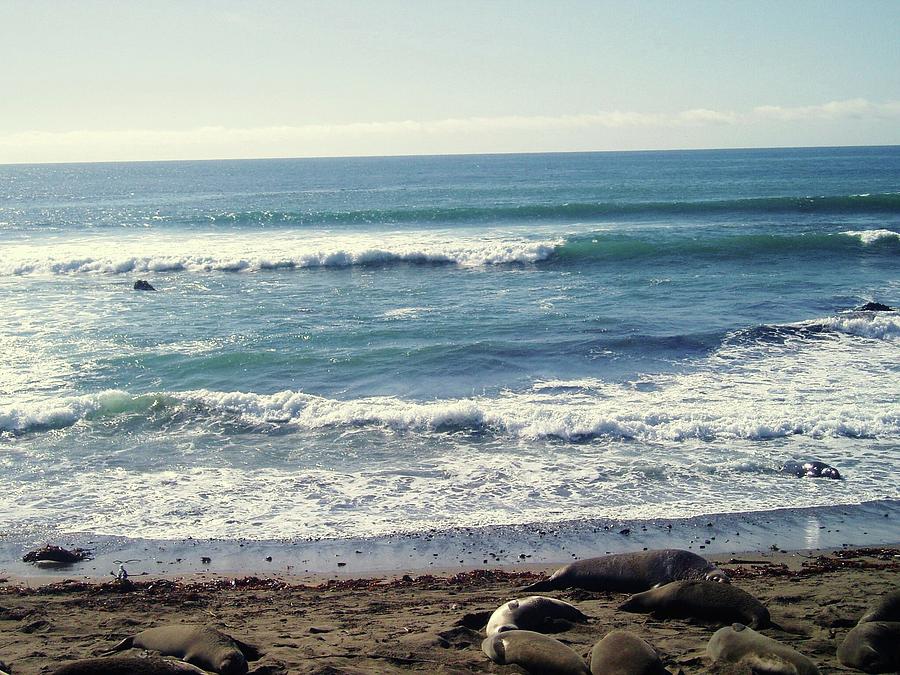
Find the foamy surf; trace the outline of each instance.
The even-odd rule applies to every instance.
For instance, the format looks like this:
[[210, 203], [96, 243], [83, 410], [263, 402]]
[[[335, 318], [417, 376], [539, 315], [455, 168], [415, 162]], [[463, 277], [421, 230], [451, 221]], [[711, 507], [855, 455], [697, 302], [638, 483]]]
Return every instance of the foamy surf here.
[[[411, 433], [484, 432], [500, 437], [576, 441], [602, 438], [651, 442], [717, 441], [733, 439], [766, 440], [801, 435], [812, 437], [889, 438], [900, 436], [900, 403], [896, 399], [896, 379], [873, 378], [896, 353], [894, 342], [900, 334], [900, 316], [892, 312], [832, 317], [785, 326], [801, 332], [812, 327], [831, 331], [835, 341], [810, 340], [784, 344], [767, 342], [765, 332], [749, 343], [727, 336], [723, 346], [689, 373], [648, 375], [638, 385], [590, 379], [539, 381], [526, 391], [503, 391], [494, 396], [422, 401], [380, 396], [343, 400], [290, 390], [271, 394], [198, 390], [133, 395], [123, 391], [109, 391], [0, 409], [0, 429], [14, 433], [66, 427], [84, 420], [132, 418], [152, 410], [173, 415], [187, 411], [202, 426], [215, 417], [248, 425], [287, 425], [294, 431], [355, 428]], [[848, 341], [861, 339], [873, 341], [869, 346]], [[864, 406], [859, 391], [867, 391]], [[802, 357], [803, 367], [794, 362]]]
[[841, 233], [847, 236], [858, 238], [863, 244], [871, 244], [882, 240], [891, 239], [896, 239], [900, 238], [900, 233], [886, 229], [873, 229], [871, 230], [849, 231]]
[[[7, 531], [105, 532], [112, 536], [351, 537], [398, 531], [632, 516], [636, 519], [856, 503], [897, 497], [898, 388], [897, 313], [850, 311], [869, 300], [898, 307], [896, 185], [900, 156], [896, 148], [825, 149], [205, 163], [0, 167], [0, 182], [10, 186], [0, 222], [0, 469], [4, 482], [0, 513]], [[843, 481], [798, 480], [778, 472], [783, 461], [816, 458], [839, 467]], [[134, 278], [151, 280], [159, 293], [132, 293]]]
[[405, 237], [388, 233], [376, 238], [364, 236], [327, 237], [313, 234], [299, 236], [282, 234], [263, 237], [215, 238], [183, 240], [162, 235], [132, 241], [131, 248], [143, 251], [138, 255], [126, 253], [129, 246], [102, 240], [82, 242], [78, 244], [54, 243], [8, 247], [0, 264], [0, 276], [97, 274], [104, 275], [181, 272], [260, 272], [278, 270], [361, 267], [402, 264], [417, 265], [449, 265], [473, 267], [515, 264], [530, 264], [548, 259], [562, 240], [558, 239], [532, 241], [524, 238], [474, 237], [439, 233], [420, 238], [413, 244]]

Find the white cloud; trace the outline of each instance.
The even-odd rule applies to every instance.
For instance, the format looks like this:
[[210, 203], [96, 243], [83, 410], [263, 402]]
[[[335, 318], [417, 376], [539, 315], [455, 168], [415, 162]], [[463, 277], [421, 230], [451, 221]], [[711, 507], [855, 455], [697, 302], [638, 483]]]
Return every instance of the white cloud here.
[[534, 145], [534, 139], [547, 139], [562, 134], [572, 143], [584, 138], [584, 149], [597, 149], [597, 142], [608, 142], [614, 150], [616, 137], [608, 134], [676, 130], [701, 130], [727, 126], [757, 129], [774, 122], [803, 123], [816, 122], [870, 122], [900, 118], [900, 101], [874, 103], [861, 98], [807, 106], [759, 106], [745, 113], [699, 108], [673, 113], [647, 113], [628, 111], [607, 111], [588, 114], [549, 116], [509, 116], [454, 118], [426, 121], [402, 121], [239, 128], [209, 126], [185, 130], [86, 130], [62, 132], [32, 131], [0, 134], [0, 163], [55, 161], [333, 155], [364, 154], [400, 154], [420, 152], [440, 152], [459, 147], [460, 151], [497, 151], [545, 149]]
[[900, 101], [891, 101], [879, 104], [870, 102], [865, 99], [859, 98], [840, 101], [834, 101], [819, 105], [794, 107], [774, 106], [761, 106], [753, 109], [750, 118], [790, 121], [828, 120], [859, 119], [881, 119], [892, 118], [900, 116]]

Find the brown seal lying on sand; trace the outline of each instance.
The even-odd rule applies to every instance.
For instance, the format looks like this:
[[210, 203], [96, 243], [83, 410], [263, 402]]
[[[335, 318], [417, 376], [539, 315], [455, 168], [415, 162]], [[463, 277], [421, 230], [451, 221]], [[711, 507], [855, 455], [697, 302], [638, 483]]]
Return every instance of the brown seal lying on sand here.
[[482, 642], [482, 651], [493, 661], [501, 665], [514, 664], [520, 666], [530, 673], [545, 675], [591, 675], [582, 657], [569, 647], [556, 639], [540, 633], [523, 630], [511, 630], [494, 634]]
[[900, 588], [882, 596], [871, 603], [867, 612], [859, 619], [858, 623], [862, 623], [875, 621], [896, 622], [900, 622]]
[[550, 578], [525, 587], [524, 591], [544, 591], [576, 587], [593, 591], [639, 592], [677, 580], [700, 579], [728, 583], [728, 577], [723, 571], [702, 557], [689, 551], [673, 549], [616, 554], [586, 559], [571, 563], [557, 570]]
[[716, 664], [722, 663], [741, 664], [748, 666], [755, 672], [762, 672], [773, 675], [819, 675], [819, 671], [813, 662], [801, 653], [786, 645], [759, 633], [739, 623], [719, 629], [712, 637], [707, 646], [707, 655]]
[[66, 664], [52, 672], [52, 675], [180, 675], [203, 674], [207, 672], [190, 664], [157, 657], [146, 658], [130, 656], [83, 659]]
[[837, 658], [843, 665], [869, 673], [892, 673], [900, 671], [900, 622], [874, 621], [866, 621], [859, 624], [849, 632], [837, 650]]
[[224, 675], [245, 675], [248, 671], [248, 660], [256, 660], [259, 656], [258, 650], [254, 647], [237, 640], [212, 627], [198, 625], [182, 624], [147, 629], [117, 644], [109, 653], [120, 651], [134, 647], [156, 651], [163, 655], [178, 657], [195, 666]]
[[646, 642], [637, 636], [629, 632], [621, 630], [613, 630], [595, 644], [591, 651], [590, 668], [592, 675], [671, 675], [670, 671], [665, 669], [656, 651]]
[[634, 595], [619, 607], [621, 610], [640, 613], [652, 613], [657, 617], [694, 618], [712, 620], [730, 623], [738, 621], [756, 628], [765, 628], [772, 625], [768, 610], [753, 596], [737, 587], [708, 581], [677, 581]]
[[569, 627], [568, 622], [585, 622], [589, 618], [572, 605], [561, 600], [542, 596], [531, 596], [526, 598], [509, 601], [493, 612], [487, 624], [486, 632], [488, 636], [505, 631], [518, 629], [541, 632], [557, 632]]

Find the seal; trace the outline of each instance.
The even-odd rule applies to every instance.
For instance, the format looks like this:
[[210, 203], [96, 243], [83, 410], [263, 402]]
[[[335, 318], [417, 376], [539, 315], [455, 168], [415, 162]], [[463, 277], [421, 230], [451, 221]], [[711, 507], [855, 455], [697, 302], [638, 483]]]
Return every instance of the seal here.
[[184, 624], [150, 628], [120, 642], [107, 653], [117, 652], [134, 647], [156, 651], [165, 656], [175, 656], [194, 666], [223, 675], [245, 675], [248, 671], [248, 660], [256, 660], [260, 653], [253, 647], [237, 640], [209, 626]]
[[699, 555], [685, 550], [673, 549], [616, 554], [586, 559], [571, 563], [557, 570], [547, 579], [525, 587], [524, 591], [545, 591], [575, 587], [593, 591], [637, 592], [646, 590], [658, 585], [686, 579], [703, 579], [728, 583], [728, 577], [723, 571]]
[[540, 632], [556, 632], [569, 628], [572, 622], [585, 622], [589, 618], [572, 605], [561, 600], [542, 596], [531, 596], [526, 598], [509, 601], [493, 612], [487, 624], [486, 632], [488, 637], [500, 632], [519, 629]]
[[839, 480], [843, 478], [837, 469], [823, 462], [817, 461], [808, 461], [802, 462], [792, 461], [788, 461], [781, 467], [781, 472], [791, 474], [801, 478], [805, 477], [810, 478], [829, 478]]
[[900, 671], [900, 622], [867, 621], [859, 624], [849, 632], [837, 650], [837, 658], [843, 665], [868, 673], [891, 673]]
[[133, 290], [144, 291], [156, 291], [155, 287], [152, 286], [148, 281], [144, 280], [136, 280], [133, 286]]
[[859, 619], [858, 624], [875, 621], [896, 622], [900, 622], [900, 588], [884, 595], [872, 602], [867, 612]]
[[537, 632], [522, 630], [511, 630], [497, 633], [485, 639], [482, 643], [482, 651], [493, 661], [501, 665], [514, 664], [520, 666], [530, 673], [539, 673], [543, 675], [590, 675], [587, 664], [576, 652], [556, 639]]
[[753, 596], [737, 587], [708, 581], [677, 581], [634, 595], [619, 607], [620, 610], [639, 613], [650, 613], [661, 618], [695, 618], [730, 623], [737, 621], [754, 627], [765, 628], [773, 625], [768, 610]]
[[739, 664], [750, 667], [755, 672], [763, 672], [774, 675], [819, 675], [819, 670], [811, 660], [799, 652], [786, 645], [759, 633], [740, 623], [736, 623], [731, 626], [724, 627], [715, 632], [707, 646], [707, 655], [715, 663]]
[[205, 671], [186, 663], [155, 657], [146, 658], [129, 656], [83, 659], [68, 663], [53, 671], [51, 675], [183, 675], [204, 674]]
[[591, 651], [590, 668], [592, 675], [671, 675], [670, 671], [665, 669], [656, 651], [646, 642], [632, 633], [622, 630], [613, 630], [595, 644]]

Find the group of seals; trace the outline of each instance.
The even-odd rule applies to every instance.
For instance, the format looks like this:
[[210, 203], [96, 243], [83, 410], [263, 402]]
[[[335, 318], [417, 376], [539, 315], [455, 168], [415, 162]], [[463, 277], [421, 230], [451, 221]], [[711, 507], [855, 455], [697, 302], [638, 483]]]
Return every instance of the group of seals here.
[[[765, 607], [749, 594], [729, 584], [727, 574], [699, 555], [678, 548], [603, 556], [575, 562], [561, 568], [548, 578], [526, 587], [525, 591], [548, 590], [574, 587], [595, 591], [638, 592], [619, 608], [629, 611], [651, 612], [666, 616], [685, 616], [726, 621], [737, 619], [762, 627], [771, 625], [769, 614]], [[550, 675], [663, 675], [668, 673], [654, 649], [642, 639], [626, 631], [612, 631], [594, 645], [590, 655], [590, 667], [573, 649], [539, 631], [557, 630], [561, 623], [586, 620], [585, 615], [568, 603], [541, 595], [507, 602], [492, 613], [486, 627], [487, 638], [482, 642], [482, 651], [497, 664], [517, 664], [528, 672]]]
[[620, 630], [612, 631], [594, 645], [590, 655], [590, 667], [579, 654], [558, 640], [537, 632], [516, 629], [493, 634], [483, 641], [482, 650], [494, 662], [502, 665], [513, 664], [520, 666], [530, 673], [539, 673], [543, 675], [671, 675], [664, 667], [655, 650], [642, 639], [629, 632]]
[[723, 627], [714, 634], [707, 645], [707, 654], [714, 663], [724, 663], [739, 664], [750, 667], [753, 672], [762, 672], [773, 675], [819, 675], [819, 670], [811, 660], [794, 649], [739, 623], [735, 623], [731, 626]]
[[843, 665], [870, 673], [883, 673], [900, 671], [900, 588], [876, 600], [851, 631], [847, 635], [839, 647], [837, 653], [838, 659]]
[[638, 592], [647, 590], [655, 586], [681, 580], [705, 580], [728, 583], [727, 574], [704, 558], [694, 553], [678, 549], [665, 549], [649, 551], [617, 554], [585, 559], [571, 563], [554, 572], [549, 578], [526, 587], [524, 591], [537, 591], [556, 590], [575, 587], [593, 591]]
[[158, 675], [211, 672], [223, 675], [245, 675], [248, 671], [248, 660], [257, 660], [261, 655], [256, 648], [209, 626], [185, 624], [150, 628], [123, 640], [106, 653], [108, 655], [134, 647], [154, 651], [163, 656], [173, 656], [182, 659], [182, 663], [160, 658], [149, 659], [121, 656], [79, 660], [65, 665], [56, 671], [53, 675], [125, 675], [131, 673], [138, 675]]

